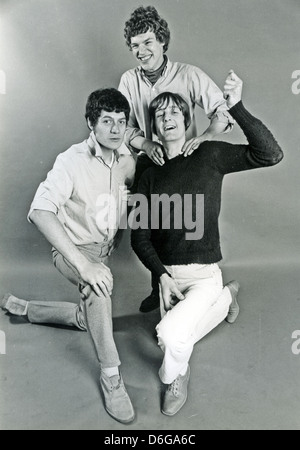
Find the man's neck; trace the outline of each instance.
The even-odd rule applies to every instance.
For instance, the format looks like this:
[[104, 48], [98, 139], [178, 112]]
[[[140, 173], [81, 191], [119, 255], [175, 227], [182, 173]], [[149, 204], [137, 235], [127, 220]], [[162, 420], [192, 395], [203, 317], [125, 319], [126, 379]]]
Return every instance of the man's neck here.
[[144, 73], [149, 80], [152, 84], [155, 84], [157, 80], [161, 77], [164, 70], [167, 64], [167, 62], [168, 60], [166, 55], [164, 55], [163, 60], [162, 60], [160, 65], [157, 69], [149, 70], [150, 71], [144, 70]]
[[111, 164], [113, 156], [113, 150], [102, 148], [101, 147], [102, 154], [102, 158], [105, 163], [109, 165], [110, 164]]
[[163, 144], [164, 146], [165, 152], [167, 156], [168, 160], [172, 159], [176, 157], [181, 154], [182, 149], [185, 142], [185, 138], [181, 139], [183, 140], [177, 141], [170, 141]]

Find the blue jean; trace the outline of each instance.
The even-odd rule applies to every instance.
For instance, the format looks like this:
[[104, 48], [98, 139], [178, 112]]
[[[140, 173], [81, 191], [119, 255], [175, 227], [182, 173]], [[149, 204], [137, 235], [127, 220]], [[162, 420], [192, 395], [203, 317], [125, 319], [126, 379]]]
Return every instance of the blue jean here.
[[[116, 367], [121, 364], [113, 335], [112, 308], [111, 298], [96, 295], [90, 286], [82, 283], [76, 270], [60, 253], [52, 249], [54, 265], [68, 280], [79, 288], [80, 298], [78, 304], [66, 302], [40, 301], [30, 301], [28, 304], [28, 318], [31, 323], [49, 323], [75, 327], [83, 331], [88, 331], [92, 339], [101, 368], [107, 368]], [[89, 261], [96, 263], [102, 262], [107, 265], [108, 256], [111, 249], [109, 245], [104, 245], [96, 244], [77, 247]]]

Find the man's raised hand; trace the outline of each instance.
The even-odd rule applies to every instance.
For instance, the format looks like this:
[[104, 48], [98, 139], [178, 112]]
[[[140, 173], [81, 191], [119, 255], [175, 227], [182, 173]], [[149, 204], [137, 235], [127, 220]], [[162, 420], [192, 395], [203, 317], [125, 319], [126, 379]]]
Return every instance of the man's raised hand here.
[[243, 81], [237, 76], [233, 70], [230, 70], [227, 78], [226, 79], [224, 87], [224, 97], [227, 102], [227, 105], [229, 109], [231, 108], [240, 101], [241, 101], [242, 97]]

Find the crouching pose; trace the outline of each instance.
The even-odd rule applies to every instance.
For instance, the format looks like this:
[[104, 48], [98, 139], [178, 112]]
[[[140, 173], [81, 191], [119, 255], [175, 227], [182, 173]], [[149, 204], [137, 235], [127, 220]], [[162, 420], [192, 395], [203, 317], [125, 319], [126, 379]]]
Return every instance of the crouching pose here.
[[[223, 179], [225, 174], [274, 165], [280, 162], [283, 157], [283, 153], [272, 135], [262, 122], [250, 114], [245, 108], [241, 100], [243, 83], [234, 72], [230, 71], [225, 83], [224, 93], [231, 116], [240, 126], [248, 140], [248, 145], [235, 145], [218, 141], [206, 141], [188, 158], [184, 158], [182, 151], [186, 140], [185, 132], [190, 123], [189, 108], [184, 99], [177, 94], [166, 92], [159, 95], [151, 102], [149, 110], [153, 128], [163, 145], [165, 162], [163, 166], [152, 167], [143, 172], [137, 191], [147, 199], [147, 223], [139, 221], [142, 213], [140, 203], [136, 205], [136, 222], [132, 234], [132, 247], [143, 263], [160, 281], [161, 321], [157, 326], [158, 343], [164, 354], [163, 362], [159, 372], [160, 380], [169, 386], [166, 390], [161, 412], [169, 416], [176, 414], [186, 402], [190, 372], [189, 361], [195, 344], [225, 319], [231, 323], [237, 318], [239, 307], [237, 302], [238, 282], [231, 282], [223, 288], [222, 275], [218, 263], [222, 258], [220, 246], [218, 219], [221, 206], [221, 192]], [[165, 209], [166, 199], [169, 199], [169, 209]], [[193, 232], [191, 224], [195, 227]]]
[[78, 304], [65, 302], [41, 301], [27, 301], [8, 294], [2, 300], [2, 308], [12, 314], [27, 316], [30, 323], [48, 323], [72, 326], [84, 331], [88, 331], [92, 339], [100, 366], [100, 382], [104, 395], [106, 410], [114, 418], [123, 423], [131, 422], [134, 418], [134, 411], [119, 371], [120, 360], [113, 335], [111, 297], [113, 286], [113, 277], [108, 265], [108, 259], [115, 246], [119, 215], [117, 209], [120, 204], [119, 197], [133, 182], [135, 167], [135, 161], [127, 147], [123, 143], [130, 107], [125, 97], [114, 88], [94, 91], [89, 97], [86, 106], [86, 120], [91, 132], [89, 138], [81, 143], [74, 145], [58, 156], [53, 168], [49, 173], [46, 180], [39, 186], [32, 204], [28, 217], [44, 235], [53, 247], [53, 258], [56, 268], [72, 283], [78, 286], [80, 293], [80, 300]]

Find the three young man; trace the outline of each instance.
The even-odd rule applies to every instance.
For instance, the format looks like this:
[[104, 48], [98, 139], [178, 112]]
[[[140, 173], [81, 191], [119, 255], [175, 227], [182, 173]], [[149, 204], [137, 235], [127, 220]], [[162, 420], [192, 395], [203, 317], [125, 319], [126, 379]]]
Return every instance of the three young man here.
[[[157, 307], [160, 292], [162, 319], [157, 328], [159, 344], [165, 354], [160, 373], [161, 381], [168, 385], [162, 408], [164, 414], [175, 415], [186, 401], [190, 373], [189, 360], [194, 344], [225, 318], [232, 323], [239, 313], [236, 298], [238, 283], [231, 283], [224, 289], [221, 273], [217, 263], [221, 258], [218, 227], [221, 188], [224, 174], [276, 164], [282, 157], [281, 150], [267, 129], [245, 110], [241, 102], [241, 81], [232, 72], [227, 79], [225, 93], [228, 97], [227, 104], [221, 92], [205, 73], [196, 67], [170, 62], [166, 56], [170, 37], [168, 26], [153, 7], [137, 9], [126, 24], [125, 34], [128, 45], [139, 62], [139, 67], [122, 75], [119, 89], [124, 95], [114, 89], [106, 89], [92, 92], [86, 106], [86, 117], [91, 133], [88, 139], [59, 155], [52, 170], [37, 191], [28, 216], [53, 246], [54, 265], [70, 281], [79, 287], [80, 303], [26, 301], [9, 294], [2, 301], [2, 308], [13, 314], [27, 316], [31, 323], [50, 323], [74, 326], [90, 333], [100, 365], [100, 380], [107, 412], [118, 421], [128, 424], [134, 420], [135, 414], [119, 370], [120, 361], [113, 337], [111, 306], [113, 278], [107, 262], [114, 248], [118, 226], [120, 196], [124, 187], [130, 187], [134, 179], [135, 161], [129, 150], [122, 142], [126, 132], [126, 142], [135, 149], [144, 152], [138, 157], [136, 185], [140, 179], [138, 190], [148, 199], [154, 194], [181, 195], [202, 193], [204, 197], [204, 209], [205, 221], [203, 238], [195, 241], [186, 239], [184, 223], [180, 229], [136, 229], [132, 235], [132, 245], [138, 256], [153, 273], [155, 290], [146, 302], [144, 312]], [[209, 142], [216, 134], [230, 130], [236, 119], [250, 141], [248, 146], [234, 146], [221, 142]], [[195, 104], [203, 108], [212, 123], [201, 136], [197, 136], [194, 114]], [[152, 168], [142, 174], [152, 161]], [[102, 196], [112, 201], [102, 202]]]
[[[152, 100], [159, 94], [167, 91], [177, 93], [183, 97], [187, 102], [191, 119], [191, 123], [186, 132], [187, 140], [184, 145], [183, 152], [186, 156], [190, 156], [199, 146], [204, 141], [213, 139], [218, 134], [229, 131], [233, 128], [234, 121], [229, 113], [221, 91], [205, 72], [197, 67], [182, 63], [170, 61], [166, 55], [170, 40], [170, 32], [168, 24], [159, 14], [153, 6], [136, 8], [126, 23], [124, 33], [127, 45], [138, 63], [138, 67], [128, 71], [122, 75], [118, 89], [124, 94], [129, 102], [131, 110], [126, 135], [126, 142], [132, 146], [139, 154], [137, 161], [135, 181], [133, 189], [136, 191], [139, 179], [144, 170], [153, 164], [164, 165], [163, 151], [157, 135], [152, 131], [149, 113], [149, 106]], [[158, 280], [153, 276], [152, 281], [152, 293], [141, 303], [140, 312], [149, 312], [159, 306], [159, 299]], [[195, 116], [195, 106], [202, 108], [210, 121], [208, 128], [199, 136], [197, 130]]]

